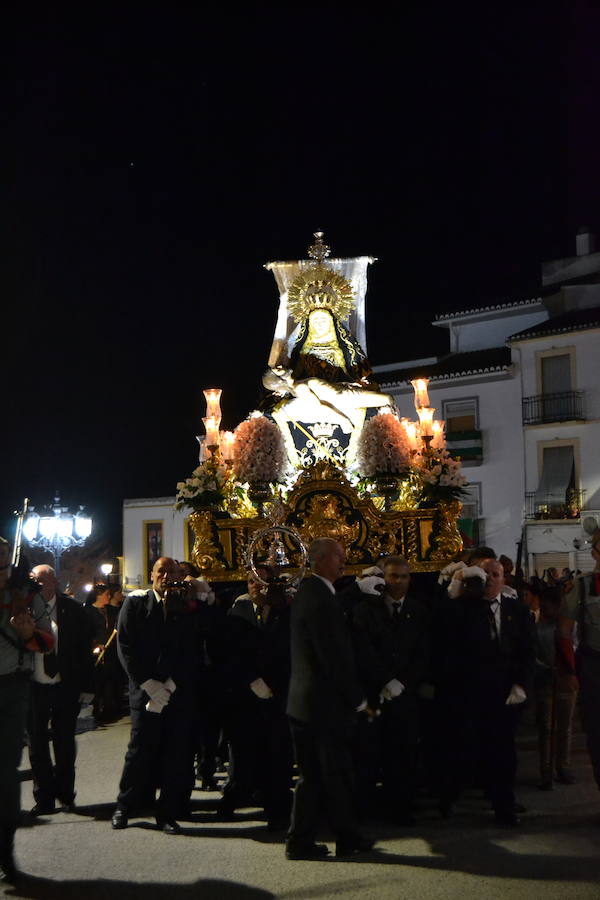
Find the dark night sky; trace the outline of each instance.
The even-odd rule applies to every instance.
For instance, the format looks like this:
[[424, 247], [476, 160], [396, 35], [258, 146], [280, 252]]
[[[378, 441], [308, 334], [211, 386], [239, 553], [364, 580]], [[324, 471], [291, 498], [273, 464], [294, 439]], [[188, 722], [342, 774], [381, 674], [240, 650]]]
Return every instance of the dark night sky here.
[[53, 10], [25, 9], [14, 33], [14, 111], [7, 128], [15, 159], [7, 190], [3, 305], [7, 312], [3, 359], [9, 399], [2, 453], [1, 530], [7, 531], [12, 510], [27, 493], [39, 507], [59, 488], [66, 504], [85, 503], [118, 549], [122, 497], [168, 495], [195, 464], [204, 386], [223, 387], [224, 427], [233, 428], [257, 402], [275, 320], [278, 293], [264, 261], [303, 257], [314, 230], [321, 226], [336, 256], [372, 254], [380, 260], [371, 270], [367, 307], [368, 351], [373, 364], [444, 351], [426, 324], [440, 311], [476, 305], [536, 289], [540, 260], [573, 253], [575, 228], [584, 222], [600, 233], [600, 186], [597, 178], [600, 14], [592, 3], [529, 4], [526, 9], [428, 4], [386, 12], [325, 3], [310, 15], [309, 7], [255, 4], [239, 14], [193, 13], [175, 6], [163, 15], [152, 4], [116, 17], [99, 6], [80, 19]]

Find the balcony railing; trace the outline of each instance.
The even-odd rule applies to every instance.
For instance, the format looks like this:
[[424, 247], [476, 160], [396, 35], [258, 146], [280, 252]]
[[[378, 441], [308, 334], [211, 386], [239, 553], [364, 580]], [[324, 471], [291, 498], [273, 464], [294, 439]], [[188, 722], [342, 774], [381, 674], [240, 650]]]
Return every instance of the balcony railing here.
[[483, 459], [482, 448], [482, 432], [477, 430], [459, 432], [455, 431], [446, 433], [446, 445], [448, 450], [453, 458], [460, 458], [464, 464], [475, 465], [481, 464]]
[[556, 496], [546, 498], [538, 496], [536, 492], [526, 493], [525, 498], [525, 515], [527, 519], [543, 520], [548, 519], [579, 519], [584, 502], [584, 490], [568, 489], [564, 501], [557, 500]]
[[523, 398], [522, 402], [523, 412], [523, 425], [530, 425], [578, 420], [585, 420], [584, 405], [584, 391], [569, 391], [559, 393], [545, 394]]

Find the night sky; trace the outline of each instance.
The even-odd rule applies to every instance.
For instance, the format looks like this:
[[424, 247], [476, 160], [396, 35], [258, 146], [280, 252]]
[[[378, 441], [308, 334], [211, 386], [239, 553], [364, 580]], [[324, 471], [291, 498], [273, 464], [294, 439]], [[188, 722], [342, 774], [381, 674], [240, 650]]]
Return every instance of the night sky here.
[[374, 255], [367, 299], [368, 354], [373, 364], [444, 352], [442, 336], [427, 326], [436, 313], [527, 295], [538, 285], [540, 260], [573, 253], [575, 228], [584, 223], [600, 234], [599, 137], [598, 122], [600, 12], [590, 3], [512, 5], [426, 4], [360, 7], [329, 3], [314, 5], [255, 4], [230, 15], [149, 4], [116, 16], [105, 6], [87, 7], [82, 15], [23, 6], [13, 34], [14, 105], [9, 115], [6, 146], [14, 150], [6, 173], [2, 359], [6, 397], [0, 502], [0, 532], [9, 533], [12, 511], [25, 494], [40, 508], [59, 489], [65, 504], [85, 504], [118, 551], [122, 498], [166, 495], [195, 466], [204, 387], [223, 387], [223, 428], [232, 428], [258, 403], [279, 301], [273, 277], [261, 267], [267, 260], [304, 258], [314, 230], [322, 227], [335, 256]]

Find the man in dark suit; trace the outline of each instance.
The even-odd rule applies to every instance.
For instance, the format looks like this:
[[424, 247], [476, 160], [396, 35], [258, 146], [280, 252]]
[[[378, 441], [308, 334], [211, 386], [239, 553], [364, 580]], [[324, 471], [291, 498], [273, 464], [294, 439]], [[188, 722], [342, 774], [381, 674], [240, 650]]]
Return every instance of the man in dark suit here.
[[429, 616], [426, 605], [410, 589], [410, 568], [403, 557], [390, 557], [382, 562], [384, 577], [383, 592], [363, 593], [363, 598], [352, 610], [353, 626], [359, 676], [370, 710], [379, 712], [373, 723], [365, 722], [361, 730], [358, 763], [361, 790], [371, 799], [380, 773], [382, 777], [384, 802], [388, 817], [398, 824], [412, 824], [419, 735], [419, 688], [427, 674], [429, 662]]
[[[448, 687], [458, 700], [457, 709], [465, 714], [467, 727], [465, 734], [470, 733], [479, 754], [480, 775], [499, 824], [514, 826], [520, 824], [515, 809], [514, 785], [517, 763], [515, 735], [519, 706], [525, 701], [534, 670], [534, 642], [528, 609], [519, 599], [504, 592], [504, 569], [496, 559], [486, 559], [480, 566], [481, 581], [468, 577], [469, 569], [464, 570], [464, 593], [457, 599], [452, 619], [452, 632], [448, 637], [452, 662], [448, 675]], [[448, 793], [441, 801], [447, 812], [453, 797]], [[451, 791], [456, 795], [457, 783]]]
[[131, 716], [131, 735], [120, 783], [116, 809], [112, 818], [112, 827], [117, 830], [127, 827], [129, 814], [154, 803], [156, 789], [160, 790], [156, 811], [157, 824], [166, 834], [178, 834], [180, 829], [176, 819], [187, 807], [193, 776], [193, 748], [194, 718], [200, 681], [202, 645], [199, 614], [170, 598], [169, 588], [179, 573], [174, 559], [161, 557], [154, 564], [151, 575], [152, 587], [149, 591], [135, 591], [126, 598], [119, 616], [117, 641], [119, 658], [128, 675]]
[[[50, 654], [35, 656], [28, 726], [30, 742], [29, 752], [33, 776], [35, 805], [31, 811], [36, 816], [54, 813], [56, 800], [64, 809], [74, 806], [75, 794], [76, 726], [82, 695], [94, 696], [94, 665], [92, 628], [82, 606], [71, 597], [61, 593], [54, 570], [49, 565], [39, 565], [32, 570], [32, 576], [41, 586], [41, 593], [56, 641], [55, 650]], [[51, 726], [54, 767], [51, 760], [49, 725]]]
[[313, 859], [328, 855], [327, 845], [316, 844], [315, 839], [321, 806], [325, 806], [336, 841], [336, 855], [345, 856], [371, 849], [373, 843], [359, 834], [353, 797], [354, 783], [351, 753], [351, 741], [357, 709], [366, 707], [356, 675], [350, 634], [333, 583], [344, 573], [345, 549], [335, 540], [320, 538], [309, 547], [309, 559], [313, 574], [300, 588], [292, 604], [291, 627], [291, 676], [287, 708], [299, 771], [286, 845], [286, 856], [291, 859]]
[[229, 612], [226, 625], [227, 659], [222, 678], [225, 734], [230, 746], [229, 779], [217, 812], [227, 817], [258, 789], [261, 793], [270, 831], [287, 829], [290, 817], [292, 772], [293, 763], [289, 723], [285, 712], [289, 684], [290, 662], [290, 609], [284, 591], [276, 585], [269, 585], [274, 575], [269, 567], [258, 566], [256, 571], [261, 581], [251, 571], [247, 581], [248, 593], [238, 598]]

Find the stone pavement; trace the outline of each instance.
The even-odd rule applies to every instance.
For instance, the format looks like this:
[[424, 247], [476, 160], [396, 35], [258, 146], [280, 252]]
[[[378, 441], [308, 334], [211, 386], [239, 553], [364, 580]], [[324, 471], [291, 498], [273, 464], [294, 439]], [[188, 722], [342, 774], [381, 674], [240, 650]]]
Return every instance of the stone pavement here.
[[[333, 856], [321, 862], [286, 861], [281, 836], [268, 833], [254, 810], [244, 810], [233, 823], [216, 822], [214, 808], [219, 794], [194, 793], [194, 821], [183, 823], [183, 835], [172, 837], [155, 830], [153, 819], [134, 819], [126, 831], [113, 831], [109, 824], [128, 735], [128, 719], [114, 725], [85, 732], [78, 737], [77, 813], [59, 813], [28, 823], [17, 833], [17, 861], [26, 874], [18, 888], [0, 888], [0, 896], [49, 900], [237, 900], [360, 898], [426, 900], [600, 900], [600, 794], [593, 785], [581, 734], [577, 735], [573, 767], [579, 783], [546, 792], [538, 791], [535, 746], [531, 732], [521, 739], [518, 799], [529, 808], [518, 831], [499, 828], [477, 792], [466, 795], [453, 819], [441, 821], [431, 800], [423, 799], [417, 826], [406, 829], [378, 826], [369, 831], [378, 838], [377, 850], [355, 862], [337, 861]], [[26, 810], [32, 806], [31, 783], [27, 778], [25, 752], [22, 806]]]

